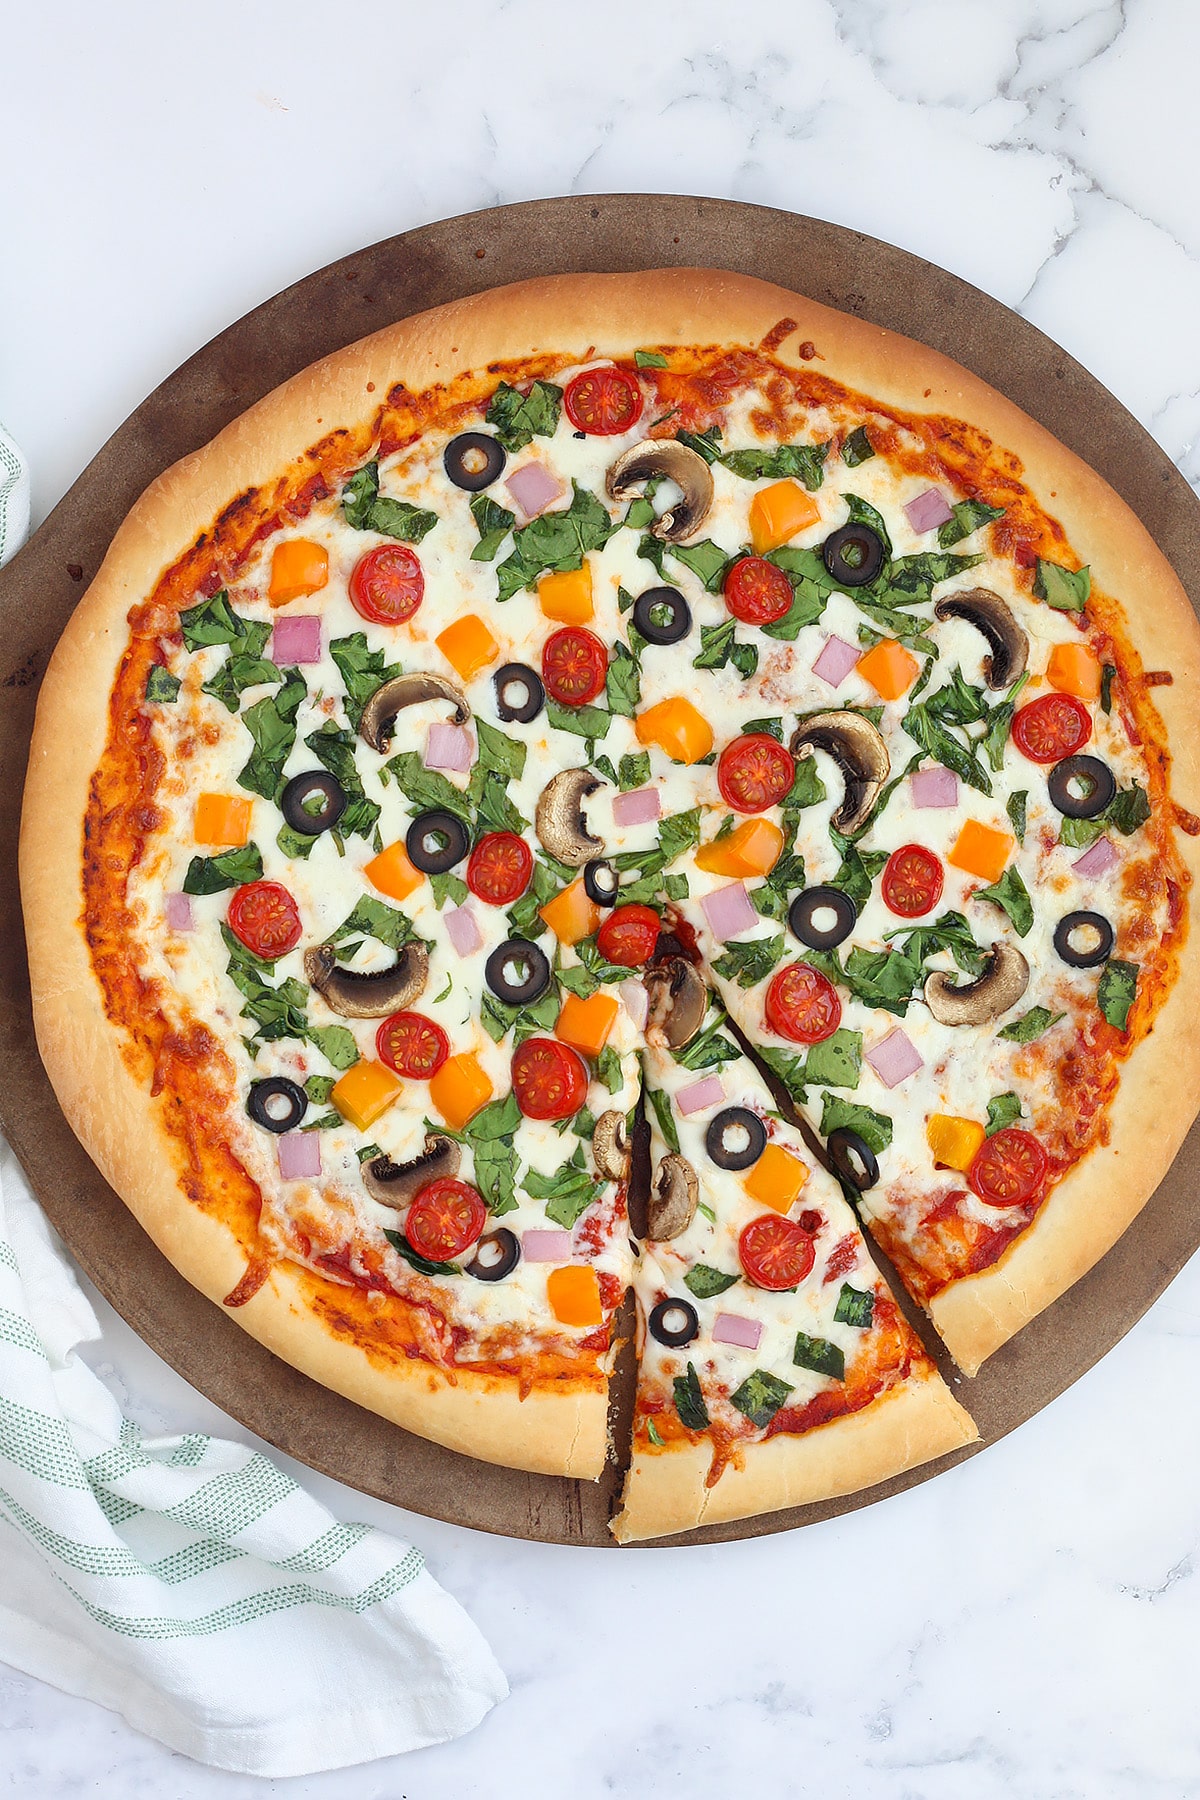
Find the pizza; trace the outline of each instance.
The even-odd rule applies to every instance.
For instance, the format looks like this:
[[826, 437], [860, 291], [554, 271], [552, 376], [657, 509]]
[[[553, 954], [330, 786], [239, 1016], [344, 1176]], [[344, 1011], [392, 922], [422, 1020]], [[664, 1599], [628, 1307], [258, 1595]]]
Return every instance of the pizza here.
[[[856, 1491], [971, 1443], [977, 1430], [938, 1369], [937, 1341], [967, 1376], [1105, 1254], [1156, 1188], [1200, 1103], [1189, 892], [1197, 863], [1199, 630], [1179, 580], [1140, 522], [1093, 471], [996, 392], [928, 348], [759, 281], [708, 270], [552, 278], [487, 293], [400, 323], [302, 372], [156, 481], [127, 518], [59, 644], [40, 696], [23, 816], [21, 874], [38, 1045], [65, 1113], [100, 1169], [175, 1267], [285, 1362], [414, 1432], [496, 1464], [594, 1480], [612, 1454], [628, 1466], [616, 1537], [628, 1542]], [[610, 1444], [609, 1392], [633, 1290], [638, 1377], [632, 1425]]]

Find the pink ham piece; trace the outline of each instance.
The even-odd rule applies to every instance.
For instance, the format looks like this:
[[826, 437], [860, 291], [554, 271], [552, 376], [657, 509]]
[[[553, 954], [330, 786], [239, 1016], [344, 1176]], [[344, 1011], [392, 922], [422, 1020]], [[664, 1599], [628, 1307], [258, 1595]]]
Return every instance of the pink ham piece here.
[[1072, 865], [1074, 872], [1087, 879], [1097, 879], [1105, 875], [1119, 860], [1118, 852], [1111, 842], [1106, 836], [1102, 836], [1089, 850]]
[[648, 996], [645, 988], [640, 980], [628, 979], [619, 984], [618, 992], [625, 1010], [637, 1030], [644, 1029], [648, 1015]]
[[455, 724], [437, 723], [429, 727], [424, 759], [426, 768], [465, 774], [471, 767], [474, 757], [474, 742], [470, 732]]
[[274, 624], [271, 648], [271, 659], [280, 667], [320, 663], [322, 656], [322, 639], [321, 618], [316, 615], [291, 615], [277, 618]]
[[742, 883], [734, 883], [721, 888], [702, 898], [701, 906], [714, 937], [723, 942], [735, 937], [758, 922], [759, 918]]
[[915, 808], [950, 808], [958, 805], [958, 776], [952, 771], [939, 766], [916, 771], [910, 778], [910, 791], [912, 803]]
[[617, 795], [613, 800], [612, 807], [614, 821], [618, 826], [625, 827], [657, 821], [662, 811], [658, 788], [641, 788]]
[[726, 1097], [720, 1076], [710, 1075], [679, 1090], [676, 1096], [676, 1103], [681, 1113], [686, 1117], [719, 1105]]
[[756, 1350], [761, 1339], [763, 1327], [761, 1322], [738, 1315], [719, 1313], [713, 1323], [712, 1336], [714, 1341], [733, 1345], [750, 1350]]
[[539, 462], [533, 459], [515, 470], [507, 479], [505, 485], [510, 495], [528, 520], [536, 516], [565, 494], [565, 487]]
[[904, 505], [904, 510], [914, 533], [922, 534], [942, 525], [953, 518], [953, 511], [940, 491], [932, 488], [926, 490]]
[[902, 1029], [897, 1027], [867, 1053], [867, 1060], [881, 1080], [890, 1090], [923, 1066], [923, 1059]]
[[813, 673], [833, 688], [837, 688], [856, 665], [861, 653], [858, 649], [836, 636], [829, 636], [813, 664]]
[[468, 903], [445, 910], [443, 917], [447, 935], [459, 956], [468, 956], [477, 950], [483, 941], [477, 919]]
[[285, 1179], [294, 1179], [320, 1176], [322, 1169], [320, 1133], [316, 1131], [294, 1131], [280, 1135], [277, 1140], [278, 1165], [281, 1177]]
[[522, 1248], [525, 1261], [532, 1262], [564, 1264], [572, 1261], [574, 1251], [573, 1234], [568, 1230], [530, 1229], [522, 1233]]
[[168, 893], [165, 898], [165, 916], [168, 927], [175, 931], [190, 931], [194, 929], [194, 919], [190, 895], [182, 893]]

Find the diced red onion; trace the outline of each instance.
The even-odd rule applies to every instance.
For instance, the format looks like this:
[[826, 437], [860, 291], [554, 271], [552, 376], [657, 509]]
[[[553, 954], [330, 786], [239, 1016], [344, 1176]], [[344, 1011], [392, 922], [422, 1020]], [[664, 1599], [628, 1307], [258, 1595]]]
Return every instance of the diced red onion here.
[[278, 1164], [281, 1177], [287, 1179], [321, 1176], [322, 1168], [320, 1133], [316, 1131], [294, 1131], [280, 1135], [277, 1139]]
[[165, 914], [168, 927], [176, 931], [191, 931], [194, 927], [194, 919], [190, 895], [173, 892], [165, 896]]
[[758, 922], [760, 916], [755, 910], [744, 885], [739, 882], [722, 887], [703, 897], [700, 904], [714, 937], [721, 941], [732, 939]]
[[1106, 874], [1119, 860], [1119, 854], [1107, 836], [1102, 836], [1089, 850], [1072, 865], [1074, 872], [1088, 879], [1096, 879]]
[[679, 1090], [676, 1096], [676, 1101], [679, 1111], [686, 1117], [719, 1105], [726, 1098], [721, 1078], [716, 1074], [708, 1076]]
[[730, 1344], [750, 1350], [757, 1349], [762, 1335], [763, 1323], [743, 1316], [719, 1313], [713, 1323], [712, 1336], [714, 1341]]
[[952, 509], [941, 492], [933, 487], [926, 490], [904, 505], [904, 510], [914, 533], [925, 533], [951, 520], [953, 516]]
[[861, 651], [835, 635], [828, 638], [813, 664], [813, 673], [832, 687], [837, 688], [859, 661]]
[[538, 515], [566, 492], [562, 484], [540, 461], [531, 460], [514, 471], [507, 477], [505, 485], [510, 495], [528, 519]]
[[424, 760], [427, 769], [464, 773], [470, 769], [474, 758], [474, 740], [469, 732], [456, 724], [436, 723], [429, 727]]
[[652, 822], [660, 818], [661, 808], [660, 796], [657, 788], [641, 788], [614, 796], [612, 807], [614, 820], [617, 825], [623, 827]]
[[901, 1028], [897, 1027], [867, 1052], [867, 1060], [880, 1078], [890, 1090], [923, 1066], [923, 1059]]
[[319, 663], [322, 656], [322, 639], [321, 618], [317, 615], [288, 615], [277, 618], [274, 624], [271, 650], [273, 662], [281, 666]]
[[916, 808], [949, 808], [958, 805], [958, 778], [954, 771], [939, 766], [916, 770], [909, 779], [912, 804]]
[[627, 979], [619, 984], [618, 992], [626, 1012], [637, 1029], [644, 1029], [648, 1015], [648, 995], [641, 981], [636, 979]]
[[459, 956], [470, 955], [479, 948], [483, 941], [478, 922], [470, 906], [466, 903], [446, 910], [442, 915], [447, 935]]
[[573, 1234], [567, 1230], [532, 1229], [522, 1233], [522, 1249], [525, 1262], [533, 1262], [562, 1264], [572, 1261], [574, 1249]]

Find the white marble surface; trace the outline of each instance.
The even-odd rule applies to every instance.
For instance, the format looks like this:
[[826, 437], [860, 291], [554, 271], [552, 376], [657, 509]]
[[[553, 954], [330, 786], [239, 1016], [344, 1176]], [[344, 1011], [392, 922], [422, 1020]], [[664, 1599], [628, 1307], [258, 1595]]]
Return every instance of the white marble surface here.
[[[1200, 204], [1198, 200], [1200, 11], [1179, 0], [792, 0], [679, 0], [585, 8], [541, 0], [338, 6], [210, 0], [183, 9], [133, 0], [16, 7], [1, 7], [0, 414], [33, 458], [39, 518], [143, 395], [215, 331], [282, 286], [355, 247], [430, 219], [494, 203], [568, 191], [685, 191], [748, 199], [814, 213], [871, 232], [946, 265], [1020, 310], [1087, 363], [1200, 481]], [[1194, 1672], [1200, 1616], [1200, 1266], [1192, 1265], [1121, 1347], [1016, 1437], [911, 1494], [804, 1533], [715, 1549], [611, 1553], [506, 1543], [401, 1514], [301, 1471], [336, 1509], [411, 1534], [490, 1637], [512, 1681], [512, 1698], [463, 1742], [343, 1774], [268, 1784], [216, 1773], [171, 1756], [106, 1713], [0, 1667], [0, 1791], [24, 1795], [235, 1800], [259, 1792], [356, 1800], [674, 1796], [719, 1800], [739, 1791], [856, 1800], [1183, 1800], [1200, 1792]], [[240, 1431], [188, 1388], [106, 1311], [106, 1356], [130, 1410], [152, 1425]]]

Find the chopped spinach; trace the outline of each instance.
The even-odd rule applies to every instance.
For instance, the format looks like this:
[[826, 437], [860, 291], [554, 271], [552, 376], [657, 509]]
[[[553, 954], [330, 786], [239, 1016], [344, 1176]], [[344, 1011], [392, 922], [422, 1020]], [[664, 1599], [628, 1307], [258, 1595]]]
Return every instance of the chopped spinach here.
[[649, 782], [651, 773], [651, 764], [648, 752], [642, 752], [622, 754], [617, 769], [617, 783], [623, 792], [640, 787]]
[[989, 1138], [1000, 1130], [1011, 1126], [1018, 1122], [1023, 1112], [1023, 1106], [1019, 1097], [1010, 1091], [993, 1097], [988, 1103], [986, 1133]]
[[352, 528], [373, 532], [411, 544], [419, 543], [438, 522], [437, 513], [379, 494], [379, 462], [373, 458], [345, 484], [342, 495], [342, 507], [347, 522]]
[[1037, 1006], [1002, 1028], [997, 1034], [999, 1038], [1020, 1043], [1029, 1043], [1043, 1035], [1045, 1031], [1065, 1017], [1064, 1013], [1052, 1014], [1046, 1007]]
[[665, 368], [669, 366], [667, 357], [658, 352], [638, 349], [634, 353], [635, 366], [639, 368]]
[[873, 458], [876, 453], [871, 443], [865, 427], [860, 426], [850, 433], [842, 445], [840, 454], [842, 462], [848, 467], [856, 467]]
[[670, 1150], [678, 1155], [680, 1148], [680, 1144], [674, 1118], [667, 1096], [657, 1088], [647, 1087], [645, 1091], [660, 1131]]
[[514, 453], [529, 445], [534, 435], [552, 437], [558, 427], [563, 390], [552, 383], [537, 379], [526, 395], [503, 380], [493, 396], [485, 416], [486, 422], [494, 427], [498, 439], [507, 452]]
[[732, 617], [719, 624], [701, 626], [701, 649], [693, 659], [693, 667], [701, 669], [719, 669], [731, 662], [746, 681], [756, 673], [760, 655], [755, 645], [738, 642], [736, 638], [736, 620]]
[[532, 1169], [527, 1170], [521, 1186], [533, 1199], [546, 1201], [546, 1216], [554, 1223], [569, 1230], [601, 1194], [602, 1184], [591, 1177], [586, 1168], [582, 1144], [579, 1144], [569, 1161], [552, 1175], [545, 1176]]
[[485, 494], [479, 493], [470, 501], [470, 510], [479, 532], [479, 540], [471, 553], [471, 561], [493, 561], [507, 534], [513, 529], [516, 521], [514, 513]]
[[369, 649], [365, 633], [359, 631], [342, 638], [332, 640], [329, 646], [330, 654], [342, 677], [345, 689], [345, 711], [351, 727], [357, 731], [364, 707], [380, 686], [401, 673], [400, 664], [389, 664], [383, 651]]
[[805, 1061], [804, 1080], [808, 1083], [824, 1087], [856, 1088], [860, 1077], [862, 1056], [862, 1033], [840, 1026], [827, 1038], [809, 1048]]
[[872, 1326], [875, 1300], [873, 1292], [856, 1289], [848, 1283], [843, 1283], [835, 1310], [835, 1321], [862, 1329], [868, 1329]]
[[998, 882], [978, 891], [975, 898], [988, 901], [1000, 908], [1008, 915], [1018, 935], [1022, 937], [1027, 935], [1032, 926], [1034, 915], [1032, 900], [1016, 866], [1011, 864], [1004, 871]]
[[233, 612], [226, 589], [221, 589], [217, 594], [180, 613], [179, 622], [185, 647], [190, 651], [221, 644], [242, 646], [251, 622]]
[[792, 1385], [766, 1371], [754, 1370], [730, 1396], [730, 1403], [755, 1425], [763, 1429], [768, 1425], [794, 1390]]
[[176, 701], [182, 684], [181, 678], [174, 675], [160, 663], [151, 664], [144, 691], [144, 698], [147, 703], [169, 704]]
[[614, 645], [614, 652], [608, 666], [606, 681], [606, 699], [611, 714], [633, 718], [641, 699], [640, 674], [637, 660], [624, 645], [618, 641]]
[[461, 1272], [458, 1264], [450, 1262], [434, 1262], [422, 1256], [412, 1248], [405, 1236], [401, 1232], [385, 1228], [384, 1235], [395, 1250], [418, 1272], [428, 1276], [441, 1275], [457, 1275]]
[[1139, 965], [1113, 958], [1105, 965], [1099, 980], [1097, 999], [1101, 1011], [1109, 1024], [1122, 1032], [1126, 1032], [1129, 1014], [1135, 1000], [1139, 974]]
[[346, 808], [338, 822], [338, 831], [343, 836], [359, 835], [369, 839], [380, 816], [380, 806], [366, 797], [355, 759], [355, 736], [349, 731], [338, 727], [333, 720], [326, 720], [317, 730], [307, 735], [304, 741], [322, 763], [336, 778], [346, 794]]
[[1018, 842], [1023, 845], [1027, 822], [1028, 790], [1019, 790], [1010, 795], [1006, 803], [1006, 811]]
[[689, 1362], [686, 1367], [686, 1375], [673, 1378], [674, 1405], [681, 1423], [689, 1430], [702, 1431], [708, 1428], [710, 1422], [698, 1375], [693, 1364]]
[[1060, 826], [1059, 842], [1067, 848], [1088, 848], [1110, 827], [1127, 836], [1131, 835], [1150, 818], [1150, 806], [1147, 792], [1136, 781], [1127, 789], [1119, 789], [1113, 799], [1102, 813], [1090, 819], [1064, 818]]
[[195, 857], [191, 859], [182, 885], [184, 894], [196, 895], [212, 894], [262, 879], [263, 869], [261, 854], [257, 846], [251, 841], [244, 846], [226, 851], [215, 857]]
[[391, 758], [386, 765], [409, 802], [414, 815], [432, 809], [447, 809], [469, 824], [469, 808], [465, 794], [450, 782], [444, 774], [426, 769], [418, 752], [408, 751]]
[[828, 1340], [798, 1332], [792, 1360], [796, 1366], [838, 1381], [845, 1381], [845, 1358], [842, 1350]]
[[948, 549], [983, 526], [1003, 516], [1005, 508], [994, 508], [979, 500], [974, 499], [961, 502], [952, 507], [953, 518], [942, 525], [938, 531], [939, 546], [943, 549]]
[[1086, 566], [1074, 572], [1056, 563], [1039, 559], [1033, 589], [1035, 594], [1057, 610], [1080, 612], [1084, 609], [1090, 596], [1090, 568]]
[[820, 1134], [826, 1140], [834, 1129], [848, 1129], [855, 1132], [876, 1155], [882, 1154], [892, 1143], [893, 1125], [890, 1117], [826, 1092], [822, 1095], [823, 1105]]
[[580, 568], [587, 552], [602, 548], [616, 528], [603, 504], [592, 494], [573, 481], [573, 497], [566, 510], [544, 513], [513, 532], [513, 548], [509, 556], [497, 567], [498, 601], [505, 602], [522, 589], [533, 588], [540, 575], [550, 570], [562, 572]]
[[808, 491], [816, 492], [823, 483], [823, 467], [830, 445], [826, 442], [808, 445], [790, 444], [769, 448], [755, 448], [722, 452], [716, 459], [734, 474], [746, 480], [797, 478]]
[[754, 987], [774, 969], [784, 954], [785, 941], [782, 933], [777, 935], [728, 944], [723, 954], [714, 960], [712, 966], [715, 974], [746, 989]]
[[254, 742], [254, 751], [237, 777], [238, 785], [274, 802], [283, 784], [282, 768], [294, 744], [296, 735], [296, 716], [307, 691], [304, 679], [296, 668], [286, 671], [283, 684], [277, 693], [265, 697], [247, 708], [241, 717]]

